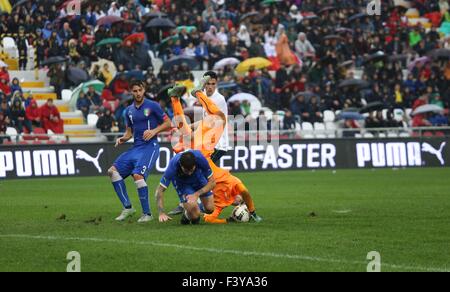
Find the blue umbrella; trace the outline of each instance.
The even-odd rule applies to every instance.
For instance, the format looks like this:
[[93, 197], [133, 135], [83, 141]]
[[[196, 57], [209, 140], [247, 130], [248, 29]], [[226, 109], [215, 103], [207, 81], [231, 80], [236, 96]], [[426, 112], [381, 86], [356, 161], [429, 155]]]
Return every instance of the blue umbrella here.
[[236, 83], [232, 82], [222, 82], [218, 84], [218, 89], [229, 89], [238, 87], [238, 85]]
[[341, 119], [348, 120], [364, 120], [365, 118], [364, 116], [357, 112], [342, 112], [337, 116], [337, 120], [343, 120]]

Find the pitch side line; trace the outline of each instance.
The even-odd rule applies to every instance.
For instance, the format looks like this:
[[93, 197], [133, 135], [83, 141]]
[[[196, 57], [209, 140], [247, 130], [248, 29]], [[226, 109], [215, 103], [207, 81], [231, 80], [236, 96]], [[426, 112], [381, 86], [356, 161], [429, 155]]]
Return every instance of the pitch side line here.
[[[188, 246], [183, 245], [146, 241], [132, 241], [116, 239], [100, 238], [67, 237], [53, 236], [37, 236], [21, 234], [10, 234], [8, 235], [0, 235], [0, 238], [34, 239], [38, 240], [61, 241], [70, 241], [93, 242], [107, 243], [124, 244], [130, 244], [171, 248], [181, 249], [199, 252], [208, 252], [218, 254], [230, 254], [242, 256], [269, 257], [276, 258], [280, 258], [318, 262], [345, 264], [360, 265], [365, 268], [368, 262], [358, 261], [350, 261], [301, 255], [273, 253], [247, 251], [219, 249]], [[414, 266], [397, 265], [395, 264], [381, 263], [381, 268], [386, 267], [401, 270], [411, 270], [431, 272], [449, 272], [450, 270], [441, 268]]]

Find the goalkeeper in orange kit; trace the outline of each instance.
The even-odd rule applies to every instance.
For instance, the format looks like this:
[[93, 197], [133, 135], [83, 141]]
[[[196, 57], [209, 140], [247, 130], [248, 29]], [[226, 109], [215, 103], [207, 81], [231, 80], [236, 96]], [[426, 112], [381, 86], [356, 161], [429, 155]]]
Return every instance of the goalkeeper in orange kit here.
[[202, 91], [210, 79], [209, 77], [205, 77], [201, 81], [199, 86], [192, 91], [192, 95], [198, 99], [202, 106], [208, 114], [200, 123], [197, 129], [193, 131], [187, 122], [184, 113], [180, 100], [181, 96], [185, 94], [186, 88], [182, 86], [176, 86], [168, 91], [171, 98], [172, 105], [179, 137], [178, 143], [172, 147], [176, 153], [190, 149], [199, 150], [207, 159], [210, 166], [213, 171], [213, 176], [216, 182], [216, 187], [213, 189], [215, 210], [212, 214], [203, 216], [206, 223], [224, 224], [233, 219], [219, 219], [222, 210], [229, 206], [236, 205], [245, 202], [250, 212], [250, 217], [252, 221], [259, 222], [263, 219], [257, 215], [253, 200], [248, 190], [242, 182], [228, 171], [217, 167], [212, 160], [211, 156], [214, 152], [215, 147], [223, 133], [227, 118], [214, 103]]

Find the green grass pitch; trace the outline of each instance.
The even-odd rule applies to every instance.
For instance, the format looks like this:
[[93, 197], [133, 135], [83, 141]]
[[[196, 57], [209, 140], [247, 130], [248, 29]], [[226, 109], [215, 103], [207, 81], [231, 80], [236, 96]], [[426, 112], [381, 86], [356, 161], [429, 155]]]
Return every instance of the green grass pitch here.
[[[431, 169], [385, 170], [356, 170], [248, 173], [238, 175], [247, 185], [253, 194], [259, 214], [265, 219], [263, 223], [217, 225], [181, 226], [178, 217], [166, 224], [160, 224], [156, 220], [146, 225], [137, 224], [138, 215], [125, 223], [117, 223], [113, 220], [121, 211], [120, 205], [107, 178], [86, 178], [22, 180], [0, 181], [0, 271], [65, 271], [68, 263], [66, 256], [70, 250], [81, 253], [81, 271], [257, 271], [366, 271], [369, 262], [366, 258], [369, 251], [378, 251], [381, 256], [381, 271], [450, 271], [450, 169]], [[127, 185], [131, 200], [139, 211], [140, 206], [133, 183], [129, 180]], [[176, 206], [177, 199], [172, 187], [166, 196], [166, 210]], [[159, 177], [154, 174], [149, 181], [152, 209], [156, 213], [153, 193]], [[225, 215], [232, 213], [228, 208]]]

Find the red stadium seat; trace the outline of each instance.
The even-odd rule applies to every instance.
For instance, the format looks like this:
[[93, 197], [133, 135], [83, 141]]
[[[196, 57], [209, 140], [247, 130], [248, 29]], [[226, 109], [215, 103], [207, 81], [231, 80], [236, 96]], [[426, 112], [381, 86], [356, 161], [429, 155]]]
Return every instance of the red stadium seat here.
[[440, 131], [438, 131], [435, 133], [435, 137], [445, 137], [445, 133]]
[[20, 141], [19, 140], [18, 145], [29, 145], [31, 144], [27, 141]]
[[434, 135], [432, 132], [428, 131], [427, 131], [423, 133], [423, 137], [433, 137]]
[[4, 142], [3, 140], [3, 145], [15, 145], [15, 143], [11, 141], [7, 140], [5, 140]]

